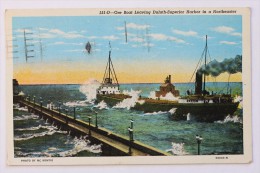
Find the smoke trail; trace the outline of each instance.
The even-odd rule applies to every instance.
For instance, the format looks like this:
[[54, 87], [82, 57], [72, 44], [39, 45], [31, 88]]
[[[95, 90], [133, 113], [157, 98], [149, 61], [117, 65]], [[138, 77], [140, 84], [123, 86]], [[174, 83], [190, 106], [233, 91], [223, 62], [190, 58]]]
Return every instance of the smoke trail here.
[[226, 72], [230, 74], [234, 74], [240, 72], [242, 72], [242, 56], [237, 54], [235, 58], [224, 59], [224, 61], [220, 62], [214, 60], [207, 64], [205, 68], [205, 66], [202, 66], [198, 71], [198, 72], [206, 75], [210, 75], [216, 77], [220, 75], [221, 73], [225, 73]]

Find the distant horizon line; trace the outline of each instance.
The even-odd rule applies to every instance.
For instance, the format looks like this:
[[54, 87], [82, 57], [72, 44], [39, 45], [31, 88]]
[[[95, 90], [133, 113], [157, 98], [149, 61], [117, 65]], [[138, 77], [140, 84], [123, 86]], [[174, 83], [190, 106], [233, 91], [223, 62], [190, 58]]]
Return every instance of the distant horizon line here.
[[[58, 83], [54, 84], [56, 83], [42, 84], [20, 84], [19, 82], [20, 87], [22, 85], [26, 86], [35, 85], [84, 85], [84, 83], [70, 83], [72, 84], [68, 83], [67, 84], [65, 83]], [[119, 83], [119, 85], [122, 84], [162, 84], [164, 83], [160, 83], [154, 82], [156, 83], [152, 83], [148, 82], [150, 83]], [[171, 84], [187, 84], [189, 83], [193, 84], [196, 82], [176, 82]], [[229, 83], [227, 82], [205, 82], [208, 83]], [[242, 83], [242, 81], [238, 81], [240, 82], [228, 82], [231, 83]]]

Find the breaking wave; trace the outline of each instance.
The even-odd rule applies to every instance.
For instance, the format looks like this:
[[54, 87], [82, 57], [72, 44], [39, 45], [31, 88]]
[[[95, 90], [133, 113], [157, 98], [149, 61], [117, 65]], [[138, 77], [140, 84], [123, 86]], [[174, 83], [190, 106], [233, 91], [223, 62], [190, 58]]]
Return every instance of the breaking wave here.
[[[160, 100], [177, 101], [179, 100], [179, 97], [175, 97], [171, 92], [169, 92], [164, 96], [166, 97], [160, 96]], [[155, 91], [151, 91], [148, 97], [149, 98], [154, 99], [158, 99], [158, 97], [156, 97], [156, 92]]]
[[140, 91], [136, 91], [132, 89], [130, 90], [132, 91], [128, 91], [124, 90], [123, 93], [123, 94], [131, 96], [131, 98], [127, 98], [115, 105], [113, 108], [127, 108], [128, 110], [136, 105], [136, 103], [143, 104], [144, 104], [145, 101], [144, 100], [140, 100], [139, 102], [139, 98], [141, 91], [139, 90]]
[[[59, 128], [52, 126], [42, 126], [44, 128], [48, 129], [48, 131], [40, 132], [42, 133], [27, 134], [23, 134], [19, 136], [15, 136], [14, 139], [14, 141], [23, 141], [28, 140], [33, 138], [42, 137], [47, 135], [50, 136], [56, 133], [66, 134], [68, 132], [66, 131], [62, 131], [57, 129]], [[34, 129], [33, 128], [33, 127], [23, 129], [26, 130], [31, 129], [35, 130], [39, 127], [40, 130], [41, 127], [40, 128], [39, 126]], [[22, 129], [18, 129], [21, 131], [22, 131]]]
[[189, 154], [185, 151], [184, 146], [186, 144], [182, 143], [176, 143], [172, 142], [172, 148], [167, 150], [166, 151], [166, 152], [170, 152], [174, 155], [183, 156], [181, 155], [186, 155]]
[[234, 102], [239, 102], [238, 108], [243, 109], [243, 97], [241, 96], [237, 96], [234, 98]]
[[54, 130], [58, 128], [57, 127], [51, 126], [46, 126], [38, 125], [40, 126], [25, 128], [16, 128], [15, 131], [32, 131], [42, 129]]
[[85, 82], [85, 83], [80, 86], [79, 91], [86, 95], [87, 101], [90, 102], [91, 102], [96, 99], [97, 91], [97, 90], [100, 86], [101, 85], [100, 82], [96, 81], [98, 80], [93, 79], [89, 79], [89, 80]]
[[12, 119], [14, 120], [17, 121], [26, 120], [33, 119], [37, 119], [40, 117], [38, 115], [32, 114], [30, 115], [26, 115], [16, 116]]
[[169, 113], [172, 115], [176, 112], [177, 108], [173, 108], [169, 110]]
[[89, 140], [86, 140], [86, 137], [82, 138], [79, 138], [75, 137], [72, 141], [67, 144], [72, 144], [74, 145], [73, 149], [57, 153], [57, 155], [61, 156], [62, 157], [66, 157], [73, 156], [80, 152], [84, 151], [88, 151], [94, 153], [100, 153], [102, 152], [101, 148], [101, 144], [97, 145], [91, 145]]
[[18, 104], [14, 104], [13, 107], [13, 109], [17, 110], [22, 111], [28, 112], [28, 108], [26, 107], [20, 107], [20, 105]]
[[161, 111], [149, 113], [142, 114], [145, 115], [158, 115], [170, 113], [172, 115], [176, 112], [177, 108], [173, 108], [168, 111]]
[[238, 115], [232, 116], [228, 115], [228, 117], [227, 115], [223, 121], [219, 120], [220, 121], [215, 121], [215, 123], [221, 123], [219, 124], [227, 123], [231, 123], [229, 122], [234, 123], [239, 123], [243, 124], [243, 119], [241, 117], [237, 116]]
[[159, 112], [146, 113], [142, 115], [159, 115], [169, 113], [166, 111], [157, 111]]
[[55, 147], [51, 147], [41, 152], [33, 152], [25, 153], [21, 151], [16, 151], [15, 155], [17, 156], [28, 157], [33, 157], [31, 156], [38, 157], [69, 157], [77, 155], [80, 152], [84, 151], [88, 151], [92, 153], [96, 153], [97, 154], [102, 152], [101, 148], [102, 144], [96, 145], [97, 144], [91, 145], [89, 140], [86, 140], [86, 138], [79, 138], [75, 137], [72, 141], [71, 139], [68, 143], [64, 143], [66, 144], [73, 145], [73, 148], [69, 150], [65, 151], [61, 151], [61, 149]]
[[105, 109], [109, 109], [106, 103], [102, 100], [102, 101], [95, 106], [94, 107], [101, 109], [99, 110]]
[[63, 105], [70, 107], [81, 106], [88, 106], [89, 105], [88, 101], [84, 100], [86, 101], [73, 101], [64, 103]]

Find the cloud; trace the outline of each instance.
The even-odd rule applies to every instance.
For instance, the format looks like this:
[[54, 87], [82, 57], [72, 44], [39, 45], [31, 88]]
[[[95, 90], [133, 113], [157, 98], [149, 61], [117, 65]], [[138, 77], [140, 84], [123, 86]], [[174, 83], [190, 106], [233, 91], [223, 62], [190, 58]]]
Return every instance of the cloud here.
[[79, 45], [80, 46], [84, 44], [82, 43], [66, 43], [61, 41], [59, 42], [55, 42], [48, 45]]
[[65, 32], [61, 30], [57, 29], [51, 29], [47, 32], [51, 33], [56, 34], [64, 38], [84, 38], [86, 37], [81, 34], [77, 34], [79, 33], [75, 31]]
[[239, 43], [227, 41], [221, 41], [218, 43], [222, 44], [231, 45], [237, 45]]
[[142, 38], [138, 37], [133, 37], [128, 39], [130, 40], [128, 41], [138, 42], [142, 42], [146, 41]]
[[40, 33], [38, 37], [41, 38], [52, 38], [56, 37], [56, 35], [48, 33]]
[[217, 32], [224, 33], [230, 33], [234, 31], [234, 28], [225, 26], [219, 26], [217, 27], [211, 29]]
[[[128, 29], [139, 30], [145, 30], [151, 27], [152, 26], [148, 25], [143, 24], [145, 25], [133, 23], [126, 23], [126, 27], [128, 31]], [[125, 26], [120, 26], [116, 27], [116, 30], [122, 31], [125, 30]]]
[[140, 46], [135, 44], [131, 46], [135, 48], [138, 47]]
[[70, 50], [64, 50], [64, 52], [84, 52], [86, 50], [82, 49], [74, 49]]
[[183, 40], [172, 36], [168, 36], [164, 34], [157, 33], [155, 34], [149, 34], [149, 35], [152, 39], [161, 41], [164, 40], [173, 41], [177, 43], [187, 43]]
[[168, 37], [166, 35], [157, 33], [155, 34], [149, 34], [149, 35], [152, 39], [159, 40], [167, 40]]
[[44, 28], [38, 28], [39, 30], [44, 31], [48, 31], [50, 29]]
[[30, 32], [31, 34], [32, 30], [30, 29], [16, 29], [15, 32], [22, 33], [26, 32], [26, 33]]
[[134, 44], [130, 46], [134, 48], [143, 47], [151, 47], [156, 46], [154, 44], [145, 42], [146, 43], [140, 44], [141, 45], [135, 44]]
[[116, 30], [122, 31], [120, 30], [125, 30], [125, 28], [123, 27], [116, 27]]
[[[27, 29], [17, 29], [16, 32], [21, 33], [23, 33], [25, 31], [27, 33], [32, 33], [32, 36], [30, 37], [39, 38], [56, 38], [58, 37], [70, 39], [77, 38], [86, 38], [85, 36], [76, 31], [73, 31], [65, 32], [59, 29], [55, 29], [41, 28], [36, 28], [40, 31], [38, 34], [37, 30]], [[25, 37], [21, 35], [20, 37]]]
[[97, 39], [99, 37], [95, 36], [87, 36], [88, 39]]
[[103, 36], [102, 38], [106, 40], [116, 40], [121, 39], [119, 37], [112, 35], [108, 36]]
[[55, 45], [64, 45], [66, 43], [64, 42], [56, 42], [51, 44]]
[[234, 32], [230, 34], [233, 36], [240, 36], [241, 38], [242, 34], [237, 32]]
[[153, 47], [155, 45], [151, 43], [145, 43], [141, 46], [148, 47]]
[[194, 31], [186, 31], [176, 30], [172, 30], [172, 32], [179, 35], [188, 36], [194, 36], [192, 37], [198, 36], [198, 33]]
[[150, 25], [141, 25], [133, 23], [127, 23], [126, 26], [128, 28], [139, 30], [144, 30], [150, 27]]
[[235, 29], [231, 27], [225, 26], [219, 26], [211, 29], [216, 32], [221, 33], [227, 34], [233, 36], [242, 36], [242, 34], [237, 32], [235, 32]]
[[168, 37], [168, 40], [173, 41], [179, 43], [186, 43], [184, 40], [173, 37]]

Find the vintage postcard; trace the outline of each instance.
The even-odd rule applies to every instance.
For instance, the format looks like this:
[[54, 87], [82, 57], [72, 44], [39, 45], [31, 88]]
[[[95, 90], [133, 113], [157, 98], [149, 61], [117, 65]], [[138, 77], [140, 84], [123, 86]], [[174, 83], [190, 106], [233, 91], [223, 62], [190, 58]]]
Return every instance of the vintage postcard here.
[[9, 165], [79, 165], [102, 164], [181, 164], [204, 163], [250, 163], [252, 159], [251, 114], [251, 81], [250, 32], [250, 8], [168, 8], [140, 9], [80, 9], [6, 10], [6, 60], [7, 76], [6, 87], [8, 91], [6, 95], [8, 134], [7, 144]]

